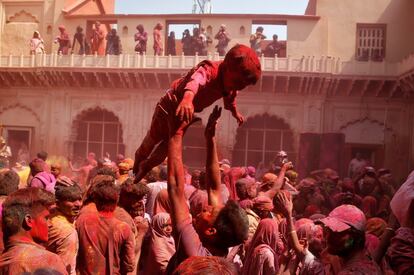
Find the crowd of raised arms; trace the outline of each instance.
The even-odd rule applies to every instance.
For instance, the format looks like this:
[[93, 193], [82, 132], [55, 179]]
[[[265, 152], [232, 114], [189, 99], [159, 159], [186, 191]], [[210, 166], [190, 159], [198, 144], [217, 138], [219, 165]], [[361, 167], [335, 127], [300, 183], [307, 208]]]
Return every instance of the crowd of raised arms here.
[[[123, 53], [121, 40], [115, 28], [111, 29], [105, 34], [105, 27], [98, 21], [96, 21], [89, 37], [85, 34], [82, 27], [78, 26], [73, 37], [69, 33], [64, 25], [58, 26], [59, 34], [54, 41], [58, 46], [57, 53], [63, 55], [73, 54], [80, 55], [87, 55], [92, 54], [101, 55], [119, 55]], [[209, 46], [214, 43], [212, 36], [208, 34], [204, 27], [194, 27], [191, 34], [189, 29], [185, 29], [182, 35], [181, 42], [181, 54], [188, 56], [193, 56], [197, 54], [201, 56], [207, 56]], [[258, 27], [255, 33], [251, 34], [249, 40], [251, 48], [255, 51], [258, 56], [263, 54], [268, 57], [274, 57], [284, 46], [278, 40], [278, 35], [274, 34], [271, 42], [264, 44], [263, 42], [267, 37], [263, 34], [264, 28]], [[157, 23], [153, 29], [152, 33], [153, 39], [153, 55], [177, 55], [177, 51], [176, 47], [177, 43], [176, 35], [174, 31], [170, 31], [166, 40], [166, 45], [164, 45], [163, 26], [161, 23]], [[133, 37], [135, 44], [134, 51], [138, 54], [147, 54], [151, 53], [147, 49], [148, 33], [142, 24], [136, 25], [136, 32]], [[214, 47], [220, 56], [224, 56], [228, 50], [228, 46], [231, 38], [223, 23], [213, 38], [218, 41]], [[45, 53], [45, 43], [39, 31], [34, 31], [33, 37], [30, 40], [30, 54], [40, 54]]]
[[[279, 152], [270, 168], [234, 167], [228, 159], [218, 160], [216, 130], [222, 110], [218, 105], [214, 107], [207, 121], [204, 134], [206, 149], [205, 170], [189, 170], [182, 161], [183, 137], [187, 129], [198, 119], [195, 114], [210, 106], [218, 99], [223, 99], [223, 107], [230, 112], [239, 125], [245, 121], [237, 107], [236, 97], [246, 86], [255, 84], [262, 74], [257, 54], [251, 47], [236, 45], [227, 52], [223, 61], [203, 61], [173, 83], [156, 105], [149, 130], [136, 151], [134, 160], [120, 155], [114, 161], [107, 157], [97, 159], [94, 153], [90, 152], [82, 165], [77, 167], [69, 162], [72, 173], [64, 175], [60, 162], [47, 162], [47, 154], [42, 152], [30, 162], [30, 175], [24, 175], [24, 167], [4, 168], [0, 174], [0, 191], [2, 206], [2, 253], [0, 257], [0, 274], [263, 274], [414, 274], [414, 171], [404, 183], [395, 180], [390, 170], [378, 167], [374, 168], [358, 154], [349, 164], [349, 177], [341, 179], [336, 171], [328, 168], [312, 172], [308, 175], [299, 175], [283, 151]], [[0, 146], [0, 164], [8, 165], [10, 150], [3, 139]]]

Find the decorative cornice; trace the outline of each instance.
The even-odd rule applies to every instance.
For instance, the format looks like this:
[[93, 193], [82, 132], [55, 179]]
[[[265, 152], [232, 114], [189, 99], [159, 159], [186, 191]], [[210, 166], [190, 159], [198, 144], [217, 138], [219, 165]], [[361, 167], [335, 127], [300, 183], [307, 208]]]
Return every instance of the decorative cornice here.
[[15, 19], [18, 19], [20, 17], [27, 17], [31, 19], [33, 21], [28, 21], [31, 22], [39, 23], [39, 21], [36, 16], [35, 16], [29, 12], [25, 11], [26, 10], [22, 10], [18, 12], [11, 16], [7, 19], [6, 23], [15, 22], [28, 22], [26, 21], [20, 21]]

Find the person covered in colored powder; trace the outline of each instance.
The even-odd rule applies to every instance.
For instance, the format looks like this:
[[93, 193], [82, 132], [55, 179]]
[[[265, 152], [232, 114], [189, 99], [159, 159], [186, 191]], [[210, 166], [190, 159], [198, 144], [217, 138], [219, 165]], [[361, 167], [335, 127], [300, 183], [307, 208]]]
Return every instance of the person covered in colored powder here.
[[148, 34], [144, 29], [143, 25], [141, 24], [140, 24], [136, 26], [137, 31], [134, 36], [134, 39], [136, 43], [135, 50], [136, 53], [141, 54], [145, 53], [146, 51], [147, 46]]
[[97, 22], [96, 20], [95, 27], [92, 32], [91, 40], [91, 44], [92, 54], [96, 54], [101, 56], [105, 55], [105, 34], [102, 28], [101, 29], [101, 24], [98, 20]]
[[154, 51], [154, 55], [162, 55], [163, 50], [162, 39], [162, 34], [161, 32], [163, 28], [163, 26], [161, 23], [157, 23], [155, 27], [154, 26], [153, 35], [154, 42], [153, 47]]
[[244, 120], [243, 115], [238, 112], [235, 99], [239, 91], [250, 85], [254, 85], [260, 77], [261, 73], [261, 65], [254, 51], [245, 45], [236, 45], [227, 53], [223, 61], [203, 61], [196, 66], [184, 76], [174, 81], [171, 86], [157, 104], [152, 120], [151, 126], [141, 145], [136, 151], [133, 171], [135, 174], [135, 180], [139, 181], [154, 167], [161, 163], [167, 155], [168, 140], [167, 119], [170, 116], [177, 116], [179, 120], [189, 122], [193, 120], [194, 112], [200, 112], [205, 108], [209, 106], [217, 100], [223, 98], [225, 109], [229, 110], [240, 126]]
[[58, 53], [58, 54], [67, 55], [69, 52], [70, 47], [71, 49], [71, 44], [68, 32], [66, 30], [65, 26], [62, 25], [58, 27], [58, 28], [60, 32], [60, 35], [56, 37], [55, 42], [59, 44]]

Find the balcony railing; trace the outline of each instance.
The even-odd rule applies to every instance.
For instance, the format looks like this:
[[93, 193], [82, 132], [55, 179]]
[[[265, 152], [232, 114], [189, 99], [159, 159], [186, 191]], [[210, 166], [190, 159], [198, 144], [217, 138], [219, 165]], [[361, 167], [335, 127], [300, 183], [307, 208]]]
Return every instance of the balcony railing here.
[[[217, 54], [205, 56], [157, 56], [132, 54], [99, 56], [95, 55], [68, 55], [64, 56], [55, 54], [45, 54], [41, 55], [0, 56], [0, 68], [39, 68], [43, 67], [52, 68], [113, 68], [132, 69], [136, 68], [145, 69], [187, 69], [192, 67], [204, 59], [215, 60], [224, 59]], [[290, 58], [292, 57], [280, 58], [260, 57], [263, 72], [267, 71], [319, 73], [325, 73], [343, 75], [392, 76], [400, 76], [409, 71], [414, 70], [414, 55], [411, 55], [400, 62], [393, 63], [385, 61], [379, 62], [342, 61], [341, 59], [332, 57], [316, 57], [304, 56], [301, 58]]]

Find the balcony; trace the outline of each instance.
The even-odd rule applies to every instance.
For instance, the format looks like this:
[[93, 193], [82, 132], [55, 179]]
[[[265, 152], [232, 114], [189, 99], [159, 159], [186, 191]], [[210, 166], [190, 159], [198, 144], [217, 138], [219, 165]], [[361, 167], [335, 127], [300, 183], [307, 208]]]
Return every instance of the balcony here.
[[[217, 54], [205, 56], [162, 56], [127, 54], [116, 56], [68, 55], [44, 54], [46, 55], [16, 56], [0, 56], [0, 87], [4, 88], [17, 87], [57, 87], [61, 86], [74, 87], [157, 89], [165, 89], [175, 79], [204, 59], [219, 60], [223, 58]], [[342, 61], [338, 58], [330, 57], [277, 58], [260, 57], [263, 71], [263, 77], [256, 86], [248, 88], [256, 92], [330, 95], [349, 96], [410, 97], [414, 94], [414, 54], [397, 63], [379, 62]]]
[[[205, 56], [158, 56], [148, 55], [126, 54], [117, 56], [75, 55], [68, 55], [64, 56], [55, 54], [46, 54], [40, 55], [0, 56], [0, 68], [78, 68], [132, 69], [189, 69], [205, 59], [217, 61], [224, 58], [217, 54]], [[300, 58], [277, 58], [261, 57], [262, 70], [266, 72], [319, 73], [325, 73], [337, 75], [354, 76], [374, 76], [397, 77], [414, 69], [414, 54], [397, 63], [379, 62], [343, 61], [339, 58], [331, 57], [316, 57], [304, 56]]]

